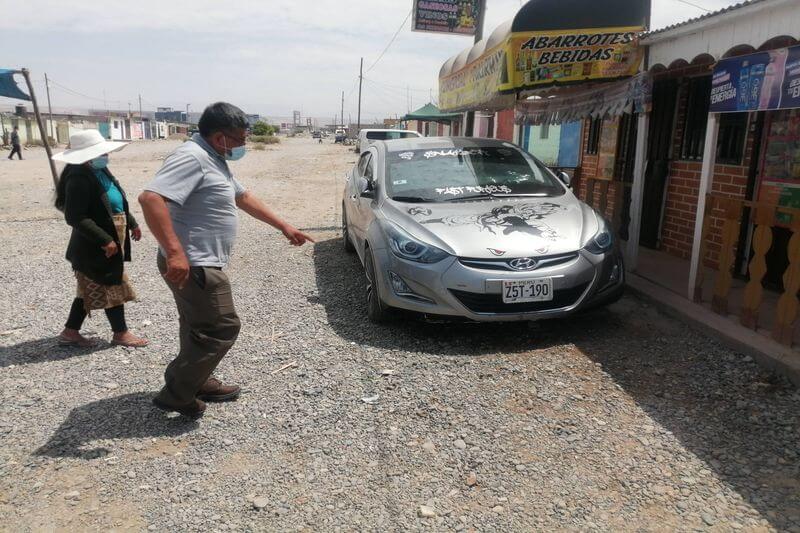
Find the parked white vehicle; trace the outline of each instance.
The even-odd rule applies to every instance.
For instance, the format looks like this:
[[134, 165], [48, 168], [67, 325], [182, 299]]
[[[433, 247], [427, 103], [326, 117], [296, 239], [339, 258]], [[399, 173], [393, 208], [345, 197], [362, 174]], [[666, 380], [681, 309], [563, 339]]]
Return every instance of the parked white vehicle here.
[[376, 141], [422, 137], [422, 135], [416, 131], [391, 129], [364, 129], [359, 132], [357, 148], [356, 150], [358, 154], [365, 151]]

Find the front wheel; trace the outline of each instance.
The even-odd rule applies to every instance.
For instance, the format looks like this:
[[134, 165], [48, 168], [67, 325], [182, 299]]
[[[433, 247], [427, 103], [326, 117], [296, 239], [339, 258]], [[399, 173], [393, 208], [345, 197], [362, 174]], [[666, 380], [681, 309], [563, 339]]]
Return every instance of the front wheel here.
[[344, 251], [351, 254], [355, 252], [355, 248], [349, 236], [348, 230], [348, 226], [347, 217], [344, 204], [342, 206], [342, 236]]
[[377, 324], [386, 323], [392, 318], [391, 310], [382, 301], [380, 295], [379, 283], [377, 279], [373, 257], [370, 248], [365, 248], [365, 273], [366, 281], [365, 292], [367, 308], [367, 314], [370, 321]]

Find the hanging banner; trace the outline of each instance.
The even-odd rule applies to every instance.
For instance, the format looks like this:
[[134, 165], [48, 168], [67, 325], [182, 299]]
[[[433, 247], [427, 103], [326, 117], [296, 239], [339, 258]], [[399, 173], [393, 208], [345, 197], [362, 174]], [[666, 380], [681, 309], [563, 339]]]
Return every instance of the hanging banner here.
[[800, 45], [721, 60], [713, 70], [710, 113], [743, 112], [800, 108]]
[[14, 75], [18, 73], [17, 71], [9, 69], [4, 69], [0, 68], [0, 96], [5, 97], [22, 100], [29, 101], [31, 100], [30, 96], [21, 90], [14, 79]]
[[414, 0], [412, 31], [446, 33], [475, 36], [479, 13], [479, 0]]
[[533, 88], [591, 80], [608, 80], [637, 75], [645, 52], [638, 46], [638, 36], [644, 27], [627, 27], [584, 30], [568, 30], [548, 32], [529, 32], [512, 34], [509, 44], [511, 83], [515, 89]]
[[494, 48], [456, 73], [440, 80], [440, 109], [460, 109], [476, 105], [488, 104], [495, 98], [499, 96], [498, 89], [504, 80], [503, 73], [506, 68], [506, 54], [505, 47], [501, 45]]

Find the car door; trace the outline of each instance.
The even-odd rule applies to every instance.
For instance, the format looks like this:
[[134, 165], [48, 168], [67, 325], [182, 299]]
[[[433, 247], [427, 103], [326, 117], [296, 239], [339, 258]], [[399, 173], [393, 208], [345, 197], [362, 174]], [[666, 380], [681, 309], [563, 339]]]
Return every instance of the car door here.
[[348, 222], [353, 240], [356, 247], [359, 251], [363, 249], [363, 244], [365, 236], [365, 230], [363, 217], [364, 213], [362, 202], [365, 199], [361, 197], [362, 178], [366, 178], [370, 162], [373, 155], [371, 150], [361, 154], [358, 164], [354, 170], [354, 174], [348, 200]]

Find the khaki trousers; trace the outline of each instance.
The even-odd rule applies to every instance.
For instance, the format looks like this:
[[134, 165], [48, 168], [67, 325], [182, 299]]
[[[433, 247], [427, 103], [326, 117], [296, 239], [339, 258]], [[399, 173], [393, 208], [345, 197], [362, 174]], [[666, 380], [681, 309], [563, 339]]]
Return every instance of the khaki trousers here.
[[[158, 399], [168, 405], [179, 407], [193, 402], [199, 389], [211, 375], [221, 360], [234, 344], [240, 330], [241, 322], [235, 310], [229, 279], [221, 270], [205, 267], [191, 267], [190, 275], [183, 288], [165, 280], [173, 294], [178, 309], [180, 326], [180, 350], [178, 355], [168, 366], [165, 372], [165, 385], [158, 395]], [[166, 260], [159, 254], [157, 263], [162, 276], [166, 271]]]

